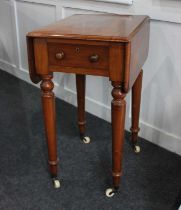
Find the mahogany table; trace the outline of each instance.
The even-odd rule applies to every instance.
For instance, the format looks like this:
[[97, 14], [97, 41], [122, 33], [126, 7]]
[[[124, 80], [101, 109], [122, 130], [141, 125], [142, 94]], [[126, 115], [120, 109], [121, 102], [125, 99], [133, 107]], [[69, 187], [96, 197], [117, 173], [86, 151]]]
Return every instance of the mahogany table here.
[[140, 153], [140, 148], [137, 144], [138, 133], [139, 129], [139, 118], [141, 94], [142, 78], [143, 72], [141, 69], [148, 55], [149, 41], [149, 35], [150, 21], [148, 16], [100, 14], [96, 15], [75, 15], [33, 32], [27, 34], [28, 57], [29, 63], [29, 71], [32, 82], [37, 83], [41, 81], [42, 101], [47, 142], [48, 146], [48, 161], [51, 175], [56, 188], [60, 187], [60, 183], [57, 177], [57, 165], [58, 161], [57, 156], [56, 140], [55, 105], [55, 99], [53, 91], [54, 85], [52, 81], [53, 76], [53, 72], [75, 73], [76, 78], [78, 109], [78, 122], [81, 139], [86, 143], [90, 143], [90, 138], [85, 135], [85, 79], [86, 75], [102, 76], [109, 77], [113, 87], [112, 94], [112, 150], [112, 167], [113, 187], [106, 190], [106, 196], [111, 197], [118, 191], [122, 170], [122, 158], [124, 135], [125, 112], [126, 106], [125, 97], [129, 90], [132, 89], [132, 124], [131, 128], [132, 138], [132, 145], [133, 149], [136, 153]]

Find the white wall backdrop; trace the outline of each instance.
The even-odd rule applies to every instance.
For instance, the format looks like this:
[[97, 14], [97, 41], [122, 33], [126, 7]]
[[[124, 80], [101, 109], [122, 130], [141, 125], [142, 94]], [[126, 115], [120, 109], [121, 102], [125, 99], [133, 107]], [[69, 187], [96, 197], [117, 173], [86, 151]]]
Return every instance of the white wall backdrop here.
[[[169, 150], [177, 153], [181, 155], [181, 69], [181, 58], [180, 54], [181, 44], [181, 2], [176, 0], [134, 0], [132, 6], [130, 0], [119, 1], [128, 4], [112, 3], [102, 1], [88, 0], [0, 0], [0, 68], [24, 80], [30, 82], [28, 74], [27, 59], [25, 36], [27, 32], [65, 17], [77, 13], [95, 13], [99, 12], [121, 14], [145, 14], [151, 16], [151, 28], [150, 49], [148, 59], [144, 67], [144, 79], [142, 95], [141, 119], [141, 136]], [[92, 113], [106, 120], [110, 121], [111, 86], [107, 78], [87, 76], [87, 91], [86, 96], [87, 111]], [[75, 82], [74, 75], [65, 75], [60, 73], [55, 75], [55, 92], [57, 96], [75, 105], [76, 101]], [[127, 108], [126, 127], [129, 131], [130, 123], [130, 98], [128, 94], [127, 100], [128, 104]]]

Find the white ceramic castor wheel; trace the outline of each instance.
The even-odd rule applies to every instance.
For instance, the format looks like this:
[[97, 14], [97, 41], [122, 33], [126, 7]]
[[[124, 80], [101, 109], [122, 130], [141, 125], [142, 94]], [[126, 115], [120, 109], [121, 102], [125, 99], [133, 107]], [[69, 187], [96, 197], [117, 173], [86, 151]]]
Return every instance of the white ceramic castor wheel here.
[[89, 144], [91, 140], [90, 137], [86, 136], [87, 137], [83, 137], [83, 141], [85, 144]]
[[54, 188], [58, 189], [59, 187], [60, 189], [60, 181], [57, 179], [53, 179], [53, 182]]
[[134, 152], [136, 153], [140, 153], [141, 149], [140, 146], [136, 145], [134, 147]]
[[108, 188], [105, 193], [108, 198], [109, 196], [109, 198], [114, 196], [115, 192], [114, 188]]

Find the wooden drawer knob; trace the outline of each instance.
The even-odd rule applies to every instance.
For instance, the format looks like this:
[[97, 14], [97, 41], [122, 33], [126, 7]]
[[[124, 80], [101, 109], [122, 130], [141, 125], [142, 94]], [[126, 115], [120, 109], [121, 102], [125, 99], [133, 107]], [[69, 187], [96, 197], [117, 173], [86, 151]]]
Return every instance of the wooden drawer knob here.
[[63, 59], [65, 55], [63, 51], [61, 52], [56, 54], [56, 58], [59, 60], [62, 60]]
[[99, 59], [99, 57], [96, 53], [95, 55], [91, 55], [89, 59], [91, 63], [92, 62], [97, 62]]

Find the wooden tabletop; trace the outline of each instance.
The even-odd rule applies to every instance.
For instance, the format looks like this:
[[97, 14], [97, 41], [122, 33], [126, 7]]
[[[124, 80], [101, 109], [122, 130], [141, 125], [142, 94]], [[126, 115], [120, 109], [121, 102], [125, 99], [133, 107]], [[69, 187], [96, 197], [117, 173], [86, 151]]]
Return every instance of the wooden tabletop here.
[[91, 14], [85, 15], [74, 15], [65, 19], [59, 21], [55, 23], [33, 32], [29, 33], [28, 36], [33, 37], [62, 38], [78, 39], [89, 40], [95, 40], [120, 42], [128, 42], [141, 26], [144, 22], [149, 20], [149, 16], [133, 15], [125, 15], [103, 14]]

